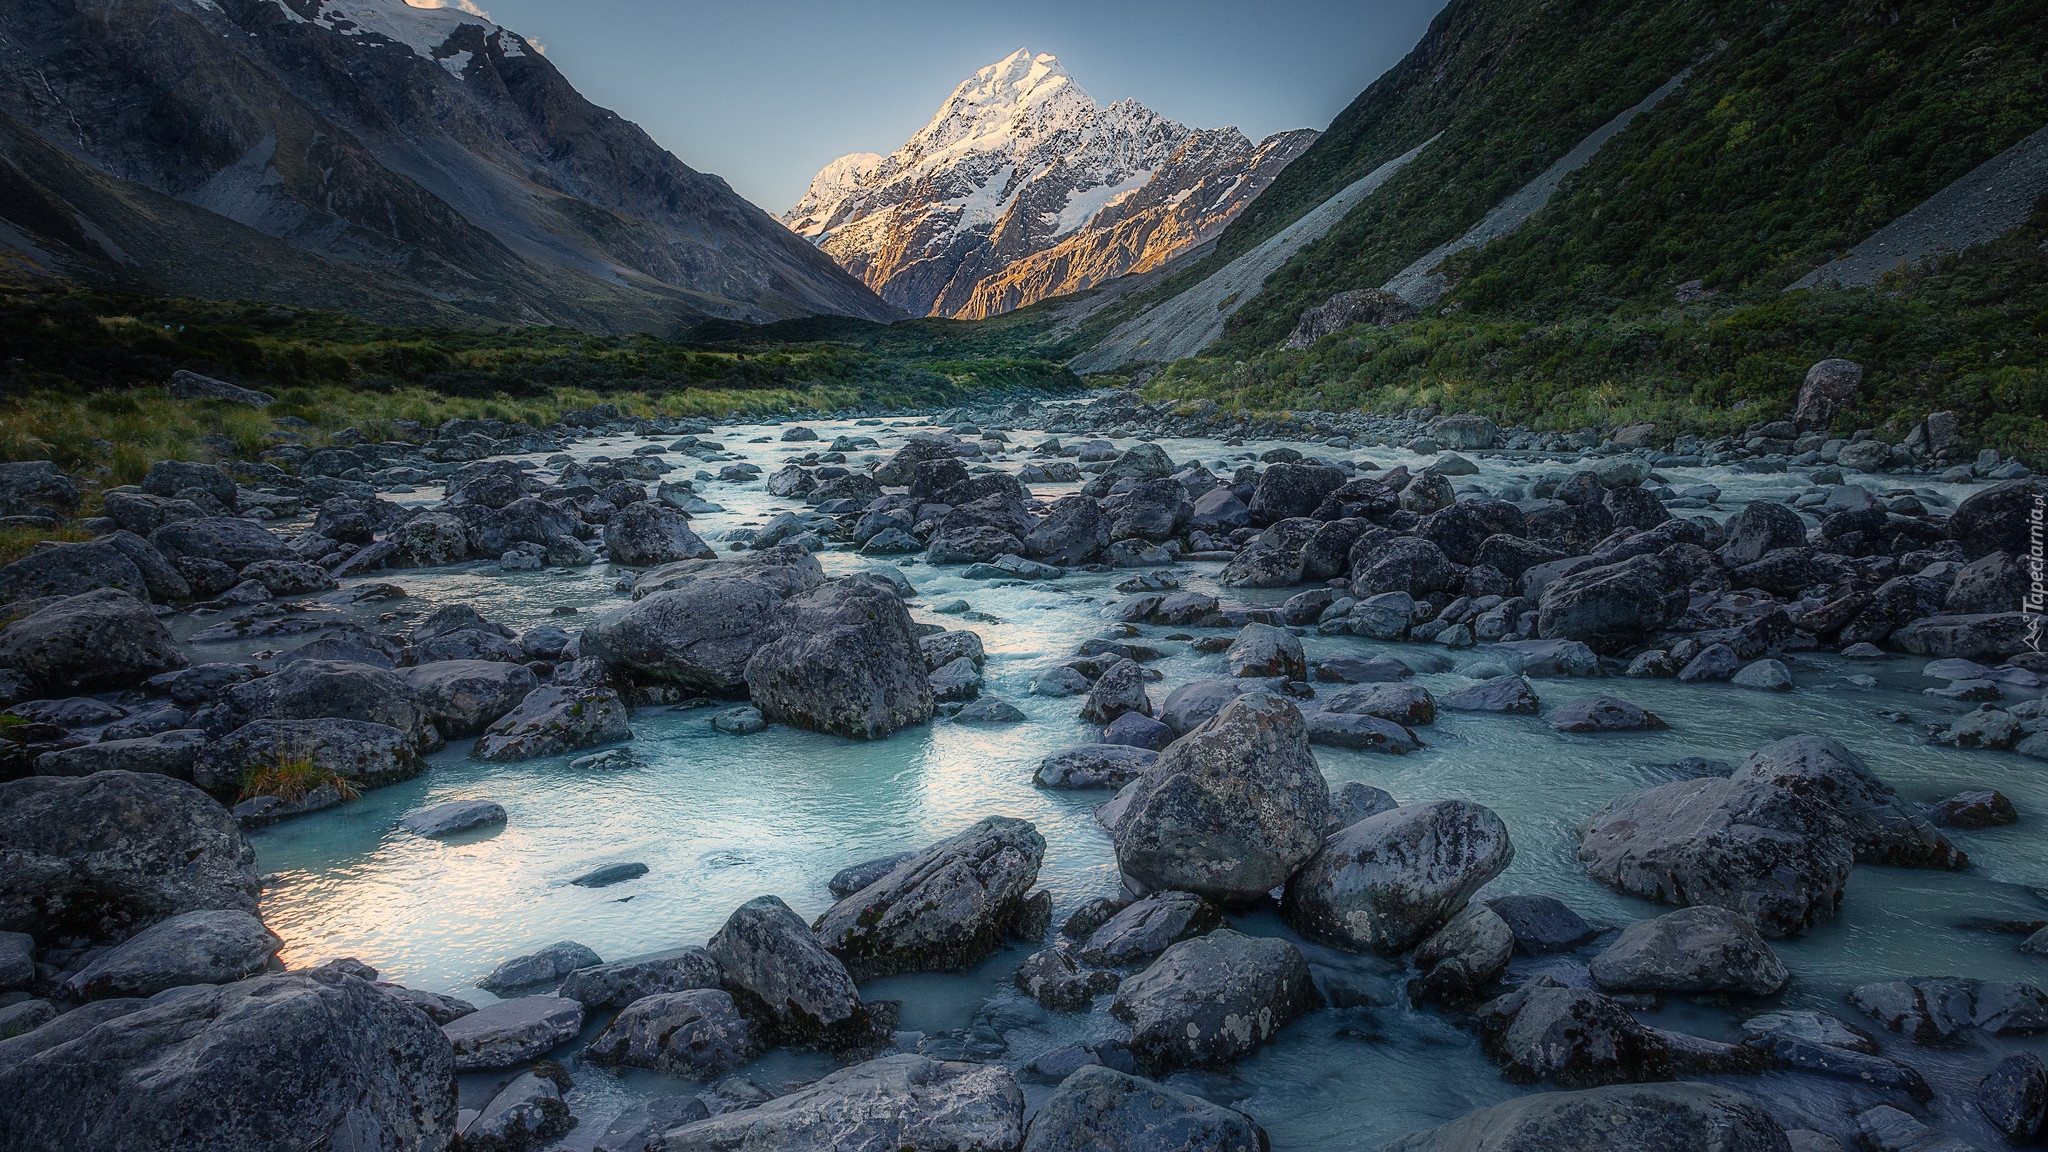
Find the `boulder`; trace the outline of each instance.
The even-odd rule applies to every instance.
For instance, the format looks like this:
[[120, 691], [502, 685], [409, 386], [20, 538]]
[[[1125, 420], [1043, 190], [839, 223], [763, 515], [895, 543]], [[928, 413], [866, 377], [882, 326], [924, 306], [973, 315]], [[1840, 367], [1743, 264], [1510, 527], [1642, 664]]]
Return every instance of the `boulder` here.
[[97, 772], [114, 770], [157, 773], [182, 779], [190, 779], [207, 743], [205, 732], [191, 729], [172, 729], [152, 736], [102, 741], [43, 753], [35, 759], [35, 773], [48, 776], [88, 776]]
[[1127, 880], [1149, 889], [1189, 891], [1228, 906], [1250, 903], [1281, 883], [1317, 850], [1329, 810], [1328, 786], [1307, 744], [1307, 726], [1291, 701], [1259, 691], [1234, 699], [1212, 718], [1168, 747], [1133, 785], [1114, 837], [1117, 860]]
[[257, 975], [269, 967], [284, 944], [251, 913], [233, 908], [189, 911], [158, 922], [94, 958], [90, 964], [66, 980], [67, 987], [81, 1000], [98, 1000], [114, 997], [148, 998], [167, 989], [200, 984], [223, 984]]
[[154, 923], [185, 912], [204, 909], [256, 910], [259, 886], [254, 853], [226, 809], [191, 784], [164, 776], [104, 771], [88, 777], [34, 777], [0, 784], [0, 931], [23, 932], [47, 943], [76, 935], [99, 941], [119, 941]]
[[1095, 1064], [1081, 1067], [1065, 1078], [1033, 1116], [1021, 1152], [1263, 1152], [1269, 1144], [1263, 1131], [1246, 1115], [1151, 1081]]
[[1939, 659], [1965, 659], [1995, 664], [2032, 650], [2032, 617], [2026, 613], [2015, 611], [1991, 614], [1958, 616], [1939, 615], [1913, 621], [1889, 635], [1891, 642], [1908, 653]]
[[780, 635], [757, 650], [745, 666], [745, 678], [751, 700], [769, 721], [859, 739], [878, 739], [902, 727], [928, 721], [935, 704], [917, 634], [902, 601], [890, 590], [871, 581], [851, 579], [832, 583], [783, 604], [775, 616]]
[[[576, 1122], [563, 1098], [563, 1086], [538, 1070], [521, 1074], [499, 1090], [461, 1132], [462, 1152], [523, 1152], [549, 1144], [572, 1129]], [[556, 1073], [566, 1083], [566, 1073]]]
[[1049, 1010], [1067, 1012], [1087, 1011], [1097, 996], [1114, 991], [1120, 984], [1120, 977], [1114, 972], [1079, 967], [1069, 953], [1059, 948], [1047, 948], [1027, 957], [1015, 973], [1014, 982], [1019, 989]]
[[801, 1089], [759, 1104], [666, 1131], [657, 1145], [664, 1152], [884, 1152], [1012, 1152], [1023, 1137], [1023, 1095], [1010, 1072], [1000, 1067], [899, 1053], [835, 1071]]
[[0, 463], [0, 516], [48, 515], [64, 520], [75, 514], [79, 504], [79, 491], [74, 481], [50, 460], [31, 460]]
[[1102, 673], [1088, 691], [1080, 713], [1080, 719], [1099, 724], [1108, 724], [1124, 714], [1133, 712], [1148, 716], [1153, 715], [1153, 709], [1145, 688], [1144, 671], [1137, 662], [1126, 658], [1118, 661]]
[[139, 600], [151, 599], [150, 588], [139, 566], [122, 550], [107, 542], [64, 543], [39, 548], [0, 569], [0, 604], [46, 597], [68, 597], [101, 588], [117, 589]]
[[2028, 1035], [2048, 1031], [2048, 994], [2032, 983], [1951, 977], [1915, 977], [1905, 980], [1883, 981], [1858, 986], [1850, 991], [1850, 1002], [1894, 1032], [1903, 1034], [1919, 1044], [1951, 1044], [1972, 1029], [1991, 1035]]
[[582, 631], [578, 655], [595, 658], [640, 680], [671, 684], [689, 690], [721, 694], [734, 693], [744, 688], [746, 665], [758, 649], [779, 634], [778, 614], [785, 597], [766, 580], [725, 577], [712, 573], [651, 593], [623, 608], [604, 615]]
[[1393, 808], [1331, 834], [1314, 856], [1288, 881], [1281, 908], [1283, 919], [1306, 936], [1348, 949], [1395, 955], [1414, 947], [1458, 912], [1475, 892], [1505, 869], [1514, 855], [1505, 825], [1488, 808], [1465, 801], [1452, 800]]
[[246, 721], [340, 719], [373, 723], [393, 728], [415, 739], [422, 737], [429, 722], [415, 690], [395, 671], [361, 663], [300, 658], [268, 675], [230, 687], [227, 700], [234, 713]]
[[1436, 716], [1436, 702], [1427, 690], [1419, 685], [1399, 682], [1365, 685], [1343, 689], [1319, 700], [1321, 712], [1379, 717], [1404, 726], [1422, 726], [1432, 724]]
[[1226, 925], [1221, 909], [1201, 897], [1185, 892], [1159, 892], [1127, 905], [1088, 935], [1076, 954], [1085, 963], [1111, 967], [1133, 964], [1164, 952], [1171, 944], [1205, 934]]
[[1186, 522], [1187, 529], [1214, 534], [1225, 534], [1250, 525], [1249, 509], [1228, 487], [1218, 486], [1193, 499]]
[[450, 513], [430, 511], [420, 513], [392, 530], [386, 539], [394, 546], [389, 565], [399, 568], [435, 567], [457, 564], [471, 557], [467, 527], [461, 518]]
[[1864, 374], [1863, 368], [1856, 362], [1837, 358], [1820, 360], [1809, 368], [1799, 391], [1792, 418], [1796, 426], [1802, 429], [1825, 430], [1832, 422], [1837, 412], [1855, 398], [1860, 389]]
[[1422, 975], [1408, 985], [1411, 1000], [1418, 1003], [1433, 1001], [1456, 1007], [1480, 999], [1504, 974], [1515, 952], [1515, 937], [1507, 923], [1487, 906], [1473, 904], [1460, 911], [1418, 947], [1413, 958]]
[[1980, 1112], [2011, 1142], [2022, 1143], [2034, 1140], [2048, 1124], [2048, 1072], [2037, 1055], [2021, 1052], [2005, 1056], [1977, 1087], [1975, 1098]]
[[426, 714], [443, 738], [456, 739], [476, 735], [514, 708], [539, 685], [531, 671], [522, 665], [499, 661], [447, 660], [421, 665], [404, 671], [403, 678], [414, 689]]
[[56, 695], [127, 688], [151, 676], [185, 667], [189, 661], [147, 605], [124, 591], [107, 587], [47, 603], [0, 629], [0, 668], [44, 695]]
[[1968, 857], [1917, 811], [1911, 810], [1891, 787], [1875, 776], [1853, 752], [1831, 738], [1808, 733], [1781, 739], [1756, 751], [1738, 767], [1731, 778], [1736, 781], [1753, 781], [1782, 788], [1829, 809], [1843, 820], [1859, 862], [1911, 867], [1958, 869], [1968, 867]]
[[1383, 1146], [1380, 1152], [1539, 1152], [1569, 1148], [1577, 1152], [1808, 1152], [1788, 1144], [1784, 1131], [1766, 1108], [1742, 1093], [1707, 1083], [1682, 1082], [1665, 1084], [1619, 1085], [1572, 1092], [1547, 1092], [1519, 1097], [1472, 1113], [1438, 1127], [1405, 1136]]
[[507, 813], [502, 805], [494, 801], [478, 799], [451, 801], [412, 811], [399, 820], [399, 827], [416, 835], [435, 838], [502, 824], [507, 821]]
[[584, 1019], [584, 1007], [576, 1001], [549, 995], [537, 995], [499, 1001], [451, 1021], [440, 1028], [453, 1051], [455, 1070], [468, 1071], [509, 1068], [538, 1058], [578, 1035]]
[[1538, 635], [1544, 639], [1579, 640], [1600, 653], [1618, 653], [1641, 641], [1645, 635], [1675, 623], [1684, 612], [1690, 598], [1658, 555], [1643, 555], [1610, 565], [1583, 569], [1552, 581], [1542, 592], [1539, 604]]
[[1737, 911], [1702, 904], [1631, 924], [1590, 963], [1593, 980], [1608, 991], [1695, 994], [1734, 993], [1748, 995], [1774, 995], [1791, 980], [1787, 969], [1749, 921]]
[[1451, 589], [1459, 578], [1450, 560], [1435, 543], [1414, 537], [1404, 536], [1394, 538], [1361, 554], [1355, 549], [1351, 576], [1353, 593], [1364, 602], [1383, 593], [1403, 593], [1416, 598]]
[[728, 990], [754, 998], [786, 1036], [819, 1038], [843, 1044], [868, 1040], [871, 1024], [854, 982], [842, 962], [826, 949], [808, 925], [775, 896], [761, 896], [739, 907], [706, 946], [721, 971]]
[[252, 521], [228, 517], [208, 516], [171, 521], [155, 529], [149, 536], [149, 543], [174, 564], [185, 559], [211, 560], [238, 571], [255, 562], [291, 558], [279, 537]]
[[609, 557], [613, 563], [631, 567], [645, 567], [695, 559], [715, 559], [716, 553], [690, 529], [687, 515], [662, 505], [644, 500], [621, 508], [606, 524], [603, 535]]
[[1520, 954], [1532, 956], [1570, 950], [1592, 939], [1598, 931], [1569, 907], [1553, 897], [1533, 894], [1514, 894], [1487, 900], [1488, 907], [1501, 917], [1514, 935], [1516, 948]]
[[1503, 1078], [1522, 1085], [1550, 1081], [1567, 1088], [1668, 1079], [1671, 1073], [1671, 1053], [1665, 1038], [1641, 1025], [1621, 1004], [1593, 990], [1565, 986], [1547, 975], [1537, 975], [1512, 992], [1487, 1003], [1478, 1010], [1477, 1021], [1482, 1049], [1503, 1066]]
[[628, 724], [628, 710], [616, 691], [608, 686], [584, 687], [547, 685], [530, 692], [515, 709], [490, 726], [471, 748], [472, 758], [495, 761], [517, 761], [590, 748], [634, 738]]
[[1300, 641], [1286, 630], [1267, 624], [1251, 623], [1243, 626], [1224, 656], [1234, 677], [1278, 677], [1293, 681], [1306, 680], [1307, 668]]
[[1303, 464], [1277, 463], [1267, 468], [1260, 476], [1247, 509], [1250, 523], [1261, 528], [1283, 519], [1309, 516], [1326, 498], [1346, 482], [1345, 474], [1334, 467]]
[[282, 777], [281, 784], [314, 787], [341, 779], [359, 788], [379, 787], [417, 776], [425, 766], [412, 737], [389, 725], [357, 720], [322, 718], [306, 720], [254, 720], [207, 744], [192, 766], [192, 778], [197, 785], [215, 793], [264, 790], [249, 786], [262, 777]]
[[1033, 783], [1040, 787], [1066, 789], [1099, 788], [1120, 788], [1139, 776], [1156, 761], [1158, 753], [1148, 748], [1109, 744], [1095, 744], [1075, 747], [1046, 757], [1034, 774]]
[[1420, 748], [1422, 744], [1412, 731], [1398, 723], [1371, 715], [1318, 710], [1306, 714], [1308, 740], [1313, 744], [1357, 750], [1402, 755]]
[[1566, 733], [1590, 733], [1662, 729], [1668, 727], [1657, 715], [1630, 702], [1607, 696], [1595, 696], [1571, 702], [1553, 710], [1549, 722], [1554, 730]]
[[39, 1101], [35, 1107], [14, 1109], [0, 1147], [91, 1152], [137, 1149], [205, 1148], [211, 1152], [314, 1152], [345, 1147], [403, 1152], [439, 1152], [455, 1135], [457, 1106], [449, 1041], [428, 1018], [363, 980], [330, 972], [271, 974], [215, 987], [188, 988], [146, 1000], [113, 1000], [78, 1010], [6, 1044], [0, 1063], [0, 1088], [10, 1099]]
[[1443, 708], [1455, 711], [1473, 711], [1533, 715], [1540, 711], [1540, 700], [1526, 678], [1519, 674], [1495, 677], [1448, 693], [1436, 702]]
[[2048, 482], [2039, 476], [2002, 482], [1973, 494], [1959, 504], [1947, 524], [1949, 536], [1963, 547], [1965, 555], [1974, 560], [1999, 551], [2023, 557], [2031, 555], [2033, 526], [2031, 519], [2036, 500], [2048, 496]]
[[622, 1065], [707, 1081], [754, 1058], [763, 1049], [762, 1038], [739, 1012], [731, 994], [708, 988], [647, 995], [628, 1004], [584, 1050], [582, 1058], [596, 1064]]
[[705, 948], [690, 947], [638, 959], [578, 967], [565, 978], [556, 994], [583, 1003], [587, 1009], [620, 1008], [645, 997], [657, 994], [718, 987], [722, 977], [717, 962]]
[[1044, 856], [1045, 840], [1029, 822], [1006, 817], [990, 817], [914, 856], [825, 912], [813, 927], [818, 938], [858, 981], [906, 971], [956, 970], [973, 965], [996, 950], [1004, 937], [1017, 935], [1030, 914], [1028, 898]]
[[1622, 795], [1579, 825], [1579, 858], [1591, 876], [1621, 891], [1665, 904], [1718, 906], [1745, 914], [1765, 936], [1793, 936], [1835, 915], [1855, 855], [1842, 818], [1826, 806], [1766, 782], [1709, 777], [1670, 783]]
[[1235, 1063], [1269, 1040], [1295, 1018], [1319, 1007], [1322, 1000], [1312, 981], [1307, 962], [1298, 949], [1284, 940], [1246, 936], [1228, 928], [1172, 945], [1149, 967], [1122, 983], [1110, 1013], [1132, 1029], [1129, 1050], [1142, 1066], [1155, 1075], [1181, 1068], [1220, 1068]]
[[914, 851], [905, 851], [861, 862], [847, 867], [834, 874], [827, 882], [828, 889], [836, 899], [844, 899], [865, 888], [892, 872], [899, 865], [917, 855]]
[[552, 984], [579, 969], [602, 964], [601, 958], [593, 950], [575, 941], [565, 940], [549, 945], [535, 952], [504, 961], [478, 982], [477, 986], [498, 994], [503, 994], [544, 984]]

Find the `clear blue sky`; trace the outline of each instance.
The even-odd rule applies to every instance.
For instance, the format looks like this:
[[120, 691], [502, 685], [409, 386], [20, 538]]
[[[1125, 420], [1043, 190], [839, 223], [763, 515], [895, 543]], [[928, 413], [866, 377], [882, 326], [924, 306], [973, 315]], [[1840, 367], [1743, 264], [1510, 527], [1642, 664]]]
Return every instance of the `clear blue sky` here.
[[824, 162], [853, 151], [891, 152], [926, 122], [953, 87], [977, 69], [1023, 47], [1056, 55], [1083, 88], [1103, 104], [1129, 96], [1164, 115], [1196, 127], [1237, 126], [1253, 138], [1296, 127], [1320, 128], [1417, 42], [1443, 0], [1020, 0], [1000, 5], [903, 0], [847, 4], [808, 0], [714, 3], [678, 0], [477, 0], [496, 21], [545, 45], [549, 57], [588, 98], [636, 122], [693, 168], [720, 174], [740, 193], [775, 214], [790, 208]]

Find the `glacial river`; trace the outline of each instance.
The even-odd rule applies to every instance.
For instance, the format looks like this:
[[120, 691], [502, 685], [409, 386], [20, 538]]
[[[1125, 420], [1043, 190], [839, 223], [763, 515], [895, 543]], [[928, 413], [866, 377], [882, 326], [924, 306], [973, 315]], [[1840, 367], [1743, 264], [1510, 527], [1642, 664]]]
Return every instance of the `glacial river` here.
[[[634, 768], [577, 771], [562, 757], [509, 764], [479, 763], [456, 741], [418, 778], [252, 835], [266, 884], [261, 911], [293, 967], [353, 955], [396, 981], [487, 1003], [475, 982], [500, 961], [562, 939], [580, 940], [610, 961], [705, 941], [742, 901], [772, 892], [808, 918], [831, 905], [825, 881], [844, 865], [928, 844], [990, 814], [1030, 819], [1048, 841], [1041, 883], [1054, 894], [1056, 927], [1077, 904], [1120, 887], [1109, 840], [1091, 816], [1108, 792], [1043, 791], [1030, 782], [1041, 757], [1094, 736], [1076, 717], [1079, 700], [1031, 697], [1031, 679], [1103, 628], [1124, 572], [997, 586], [909, 560], [898, 568], [915, 585], [914, 619], [979, 631], [988, 653], [984, 690], [1019, 707], [1029, 722], [988, 728], [938, 721], [867, 744], [775, 726], [748, 737], [714, 731], [708, 709], [641, 708], [632, 715]], [[1409, 802], [1461, 797], [1495, 809], [1514, 837], [1515, 861], [1483, 894], [1549, 893], [1605, 926], [1669, 910], [1617, 895], [1581, 873], [1574, 825], [1618, 793], [1673, 777], [1664, 766], [1690, 756], [1736, 762], [1761, 743], [1804, 730], [1838, 737], [1915, 804], [1971, 787], [1997, 787], [2019, 808], [2020, 824], [1954, 835], [1977, 865], [1963, 874], [1857, 867], [1841, 917], [1801, 939], [1774, 943], [1795, 977], [1779, 1004], [1824, 1009], [1867, 1024], [1842, 997], [1862, 981], [1921, 974], [2048, 980], [2048, 961], [2018, 953], [2016, 936], [1958, 928], [1966, 918], [2048, 919], [2048, 766], [2008, 752], [1961, 751], [1923, 742], [1928, 725], [1970, 708], [1927, 696], [1917, 659], [1853, 665], [1827, 655], [1794, 655], [1792, 693], [1659, 681], [1535, 680], [1546, 708], [1600, 692], [1636, 701], [1667, 720], [1668, 731], [1588, 736], [1558, 735], [1539, 717], [1449, 713], [1418, 732], [1427, 746], [1405, 758], [1316, 747], [1331, 786], [1362, 780]], [[1179, 1074], [1169, 1082], [1249, 1112], [1285, 1151], [1361, 1149], [1517, 1094], [1449, 1016], [1400, 1004], [1311, 1014], [1232, 1072]], [[1055, 1016], [1013, 990], [1009, 975], [1030, 949], [1011, 947], [971, 972], [893, 977], [864, 987], [866, 997], [902, 1000], [901, 1029], [934, 1034], [978, 1027], [1002, 1035], [1013, 1070], [1054, 1046], [1123, 1034], [1101, 1003], [1089, 1014]], [[545, 623], [572, 628], [622, 600], [614, 567], [507, 573], [493, 563], [373, 575], [407, 589], [409, 599], [347, 610], [357, 620], [463, 602], [518, 631]], [[1967, 1101], [2008, 1040], [1937, 1053], [1885, 1036], [1886, 1053], [1918, 1066], [1941, 1095], [1932, 1115], [1989, 1149], [1997, 1140]], [[1778, 1073], [1739, 1082], [1785, 1120], [1846, 1136], [1854, 1109], [1883, 1099], [1835, 1081]], [[561, 1146], [586, 1150], [618, 1110], [641, 1094], [700, 1088], [653, 1074], [572, 1065], [579, 1126]], [[818, 444], [747, 443], [778, 428], [717, 428], [715, 437], [768, 472], [840, 434], [876, 436], [892, 452], [913, 422], [814, 421]], [[510, 814], [503, 828], [439, 842], [396, 830], [397, 817], [418, 806], [465, 798], [496, 799]], [[692, 522], [707, 542], [799, 503], [771, 499], [760, 481], [697, 484], [701, 495], [727, 508]], [[1717, 518], [1805, 484], [1805, 477], [1691, 468], [1666, 474], [1673, 485], [1718, 484]], [[1143, 628], [1164, 651], [1154, 703], [1182, 681], [1226, 674], [1222, 660], [1158, 638], [1181, 629]], [[1753, 1007], [1672, 1002], [1654, 1021], [1726, 1041]], [[1198, 458], [1223, 476], [1270, 443], [1160, 440], [1175, 462]], [[823, 1057], [776, 1052], [743, 1073], [767, 1087], [823, 1073]], [[1568, 465], [1479, 458], [1480, 474], [1453, 481], [1499, 489]], [[1277, 603], [1292, 591], [1227, 591], [1214, 586], [1220, 563], [1177, 565], [1183, 586], [1242, 602]], [[646, 876], [599, 890], [569, 886], [569, 878], [613, 860], [646, 863]], [[1308, 656], [1415, 652], [1416, 646], [1307, 635]], [[1397, 966], [1298, 942], [1314, 963], [1399, 978]], [[1437, 693], [1472, 682], [1460, 671], [1491, 659], [1484, 647], [1452, 653], [1453, 669], [1415, 678]], [[1337, 451], [1295, 444], [1308, 454], [1422, 467], [1428, 459], [1386, 448]], [[650, 441], [630, 437], [579, 441], [573, 456], [624, 455]], [[1232, 917], [1243, 931], [1293, 937], [1269, 911]], [[819, 555], [829, 574], [885, 562], [831, 549]], [[1019, 432], [1002, 468], [1021, 467], [1040, 433]], [[257, 644], [207, 645], [194, 659], [241, 659]], [[467, 1076], [464, 1104], [476, 1107], [495, 1080]], [[670, 454], [681, 478], [721, 466]], [[958, 599], [986, 620], [934, 612]], [[1072, 484], [1031, 486], [1047, 500], [1073, 491]], [[1026, 1084], [1033, 1106], [1051, 1089]], [[428, 488], [399, 500], [439, 499]], [[1953, 500], [1969, 489], [1935, 486]]]

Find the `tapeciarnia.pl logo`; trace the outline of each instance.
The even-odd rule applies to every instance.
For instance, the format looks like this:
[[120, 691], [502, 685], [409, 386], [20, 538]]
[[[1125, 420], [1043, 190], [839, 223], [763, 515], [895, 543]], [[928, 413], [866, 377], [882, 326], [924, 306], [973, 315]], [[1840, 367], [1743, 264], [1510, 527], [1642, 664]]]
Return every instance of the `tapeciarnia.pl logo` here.
[[2048, 622], [2048, 581], [2048, 547], [2044, 547], [2044, 520], [2048, 520], [2048, 495], [2037, 493], [2033, 498], [2029, 519], [2028, 589], [2022, 604], [2022, 612], [2028, 616], [2028, 642], [2035, 652], [2043, 652], [2044, 626]]

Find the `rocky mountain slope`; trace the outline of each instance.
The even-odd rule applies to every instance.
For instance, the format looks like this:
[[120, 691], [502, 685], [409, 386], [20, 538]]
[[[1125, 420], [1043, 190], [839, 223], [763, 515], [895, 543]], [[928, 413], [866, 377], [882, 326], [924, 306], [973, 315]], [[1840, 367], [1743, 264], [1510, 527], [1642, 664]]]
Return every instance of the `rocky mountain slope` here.
[[1052, 56], [1020, 50], [962, 82], [928, 125], [887, 158], [866, 152], [843, 157], [822, 168], [805, 197], [782, 218], [890, 302], [914, 314], [983, 318], [1158, 266], [1215, 236], [1316, 138], [1311, 130], [1279, 133], [1255, 144], [1234, 128], [1190, 129], [1129, 100], [1099, 107]]
[[828, 311], [884, 320], [899, 314], [716, 177], [692, 170], [618, 115], [590, 104], [529, 41], [475, 13], [384, 0], [15, 0], [0, 45], [0, 175], [15, 192], [0, 211], [0, 252], [22, 271], [199, 296], [239, 295], [346, 309], [382, 319], [455, 319], [564, 324], [597, 331], [665, 330], [705, 316], [766, 320]]

